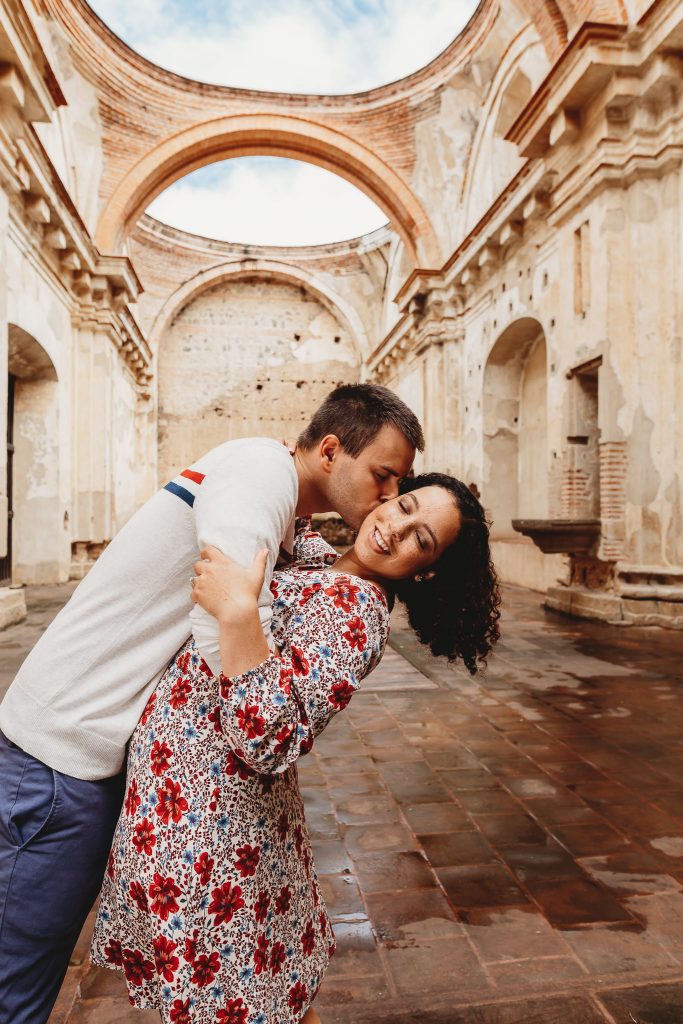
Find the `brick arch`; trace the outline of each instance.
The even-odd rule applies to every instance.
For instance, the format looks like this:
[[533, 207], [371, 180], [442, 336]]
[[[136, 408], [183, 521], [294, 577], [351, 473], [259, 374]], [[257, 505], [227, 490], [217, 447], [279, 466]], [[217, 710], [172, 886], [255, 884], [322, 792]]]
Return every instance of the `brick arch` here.
[[550, 60], [556, 60], [567, 44], [569, 34], [567, 20], [563, 7], [571, 6], [571, 1], [562, 3], [557, 0], [519, 0], [519, 5], [534, 25], [544, 46]]
[[517, 0], [518, 5], [534, 25], [551, 61], [556, 61], [571, 38], [585, 21], [622, 24], [628, 20], [627, 13], [623, 0]]
[[158, 352], [159, 345], [165, 331], [181, 310], [202, 293], [222, 281], [251, 277], [282, 281], [303, 287], [346, 327], [353, 342], [360, 362], [368, 355], [369, 345], [365, 329], [357, 312], [349, 303], [316, 276], [301, 268], [281, 261], [265, 259], [246, 259], [220, 264], [202, 271], [184, 283], [169, 296], [154, 320], [149, 337], [149, 343], [154, 353]]
[[416, 261], [425, 266], [437, 265], [441, 256], [435, 233], [422, 205], [401, 176], [371, 150], [348, 135], [313, 121], [281, 114], [240, 114], [223, 117], [193, 126], [166, 139], [147, 153], [125, 174], [102, 211], [96, 234], [97, 244], [102, 251], [114, 252], [122, 248], [127, 231], [153, 199], [173, 182], [204, 165], [228, 158], [250, 155], [274, 155], [313, 163], [346, 179], [366, 194], [384, 210]]

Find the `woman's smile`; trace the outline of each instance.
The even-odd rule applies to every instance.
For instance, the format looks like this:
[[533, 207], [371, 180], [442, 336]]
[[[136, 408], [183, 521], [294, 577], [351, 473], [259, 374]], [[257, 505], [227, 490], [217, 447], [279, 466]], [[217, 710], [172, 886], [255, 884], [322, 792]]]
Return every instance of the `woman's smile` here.
[[376, 552], [382, 555], [387, 555], [391, 553], [391, 550], [389, 545], [376, 524], [370, 535], [370, 541]]

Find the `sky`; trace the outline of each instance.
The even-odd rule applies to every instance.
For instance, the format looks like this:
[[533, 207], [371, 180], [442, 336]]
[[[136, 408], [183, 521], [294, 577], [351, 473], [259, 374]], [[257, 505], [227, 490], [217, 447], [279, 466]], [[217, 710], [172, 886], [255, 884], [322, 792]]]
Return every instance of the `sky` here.
[[[477, 0], [90, 0], [91, 7], [126, 43], [153, 62], [185, 76], [222, 85], [276, 91], [343, 94], [362, 91], [396, 80], [422, 67], [443, 50], [465, 25], [477, 7]], [[229, 241], [287, 245], [312, 244], [354, 237], [380, 226], [387, 218], [367, 197], [338, 177], [314, 166], [276, 158], [251, 157], [225, 161], [200, 170], [178, 181], [152, 203], [149, 213], [177, 227]]]

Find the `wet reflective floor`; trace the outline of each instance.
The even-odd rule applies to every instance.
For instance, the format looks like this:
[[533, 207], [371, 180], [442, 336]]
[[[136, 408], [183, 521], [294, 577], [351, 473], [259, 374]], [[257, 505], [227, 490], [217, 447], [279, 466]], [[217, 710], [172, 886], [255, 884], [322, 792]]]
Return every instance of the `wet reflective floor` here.
[[[484, 676], [473, 679], [425, 655], [398, 619], [384, 662], [299, 766], [317, 863], [339, 948], [315, 1004], [325, 1024], [413, 1024], [681, 1024], [683, 1020], [683, 633], [616, 627], [567, 619], [541, 610], [537, 594], [509, 589], [505, 593], [504, 637]], [[159, 1019], [130, 1009], [118, 976], [74, 965], [70, 985], [81, 975], [81, 994], [70, 1011], [66, 992], [53, 1024], [105, 1024]]]

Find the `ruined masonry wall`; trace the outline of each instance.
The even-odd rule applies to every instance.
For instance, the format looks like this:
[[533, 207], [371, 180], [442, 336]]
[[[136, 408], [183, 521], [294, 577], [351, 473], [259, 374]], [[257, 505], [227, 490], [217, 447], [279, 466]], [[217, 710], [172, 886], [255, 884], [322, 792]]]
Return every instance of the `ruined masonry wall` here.
[[238, 437], [259, 436], [294, 439], [325, 395], [338, 383], [359, 380], [360, 361], [347, 331], [322, 304], [304, 289], [287, 283], [248, 279], [223, 282], [200, 294], [181, 311], [165, 333], [160, 343], [158, 401], [159, 477], [162, 482], [219, 443]]

